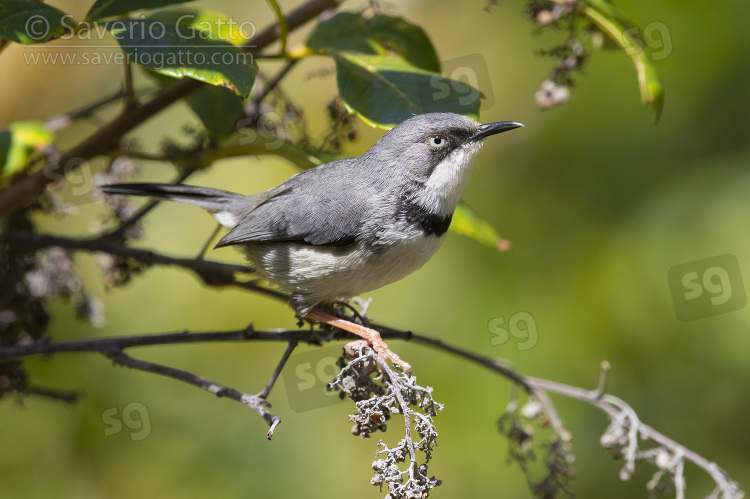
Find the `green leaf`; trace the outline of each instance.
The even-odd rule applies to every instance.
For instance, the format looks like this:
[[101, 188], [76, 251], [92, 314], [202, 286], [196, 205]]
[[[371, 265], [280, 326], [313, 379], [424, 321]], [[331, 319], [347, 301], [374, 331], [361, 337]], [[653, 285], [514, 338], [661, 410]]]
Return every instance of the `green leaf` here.
[[210, 136], [219, 139], [226, 137], [235, 132], [236, 122], [244, 116], [244, 107], [241, 99], [229, 89], [213, 86], [207, 86], [188, 96], [186, 100], [189, 106], [201, 121]]
[[217, 41], [221, 40], [236, 46], [242, 46], [247, 40], [239, 24], [223, 14], [213, 11], [184, 8], [177, 8], [157, 12], [147, 16], [146, 19], [156, 20], [168, 25], [174, 26], [184, 36], [188, 30], [197, 30], [200, 37]]
[[458, 205], [453, 215], [452, 222], [449, 228], [450, 231], [469, 237], [484, 245], [500, 251], [506, 251], [510, 249], [511, 243], [499, 236], [495, 229], [475, 212], [465, 204], [461, 202]]
[[380, 14], [367, 18], [353, 12], [342, 12], [315, 28], [306, 44], [309, 49], [331, 55], [336, 63], [338, 89], [347, 107], [373, 126], [389, 128], [414, 115], [430, 112], [455, 112], [477, 119], [483, 94], [468, 84], [440, 76], [440, 63], [430, 40], [421, 28], [401, 18]]
[[380, 45], [397, 54], [407, 61], [420, 68], [436, 73], [441, 72], [441, 65], [436, 51], [429, 38], [421, 27], [410, 23], [402, 18], [377, 13], [369, 22], [370, 31]]
[[[176, 78], [190, 77], [212, 85], [230, 88], [244, 99], [250, 94], [258, 69], [250, 55], [220, 38], [218, 33], [212, 33], [190, 25], [183, 25], [171, 22], [170, 13], [161, 13], [146, 19], [123, 19], [104, 23], [105, 27], [110, 30], [130, 60], [155, 71]], [[166, 21], [161, 20], [159, 16], [165, 16]]]
[[[72, 17], [56, 8], [35, 0], [3, 0], [0, 4], [0, 38], [20, 43], [29, 44], [43, 43], [60, 37], [72, 23]], [[71, 24], [65, 24], [65, 17], [71, 19]]]
[[54, 136], [46, 127], [44, 123], [39, 121], [22, 121], [11, 124], [8, 130], [0, 131], [0, 162], [3, 166], [0, 170], [0, 177], [5, 177], [25, 168], [34, 153], [53, 142]]
[[[191, 109], [203, 124], [209, 136], [220, 140], [230, 135], [236, 131], [236, 122], [245, 115], [243, 102], [231, 89], [208, 85], [187, 96], [185, 100]], [[144, 67], [144, 72], [155, 80], [160, 87], [165, 87], [173, 82], [173, 78]]]
[[655, 122], [659, 120], [663, 108], [664, 98], [664, 88], [659, 76], [648, 55], [644, 50], [633, 50], [643, 45], [633, 37], [632, 24], [625, 15], [605, 0], [586, 0], [586, 5], [583, 9], [584, 14], [603, 32], [623, 50], [629, 56], [635, 67], [637, 74], [641, 100], [644, 105], [653, 108], [655, 115]]
[[339, 52], [334, 54], [337, 70], [337, 81], [340, 94], [348, 109], [359, 114], [363, 119], [374, 126], [390, 128], [414, 115], [432, 112], [451, 112], [465, 115], [477, 119], [483, 94], [469, 85], [418, 68], [399, 58], [379, 55], [368, 55], [360, 53]]
[[318, 25], [305, 44], [311, 49], [328, 53], [332, 55], [341, 52], [355, 52], [363, 54], [378, 55], [395, 54], [417, 67], [435, 73], [440, 72], [440, 63], [433, 45], [421, 27], [410, 23], [402, 18], [381, 14], [377, 14], [371, 18], [366, 18], [359, 14], [350, 12], [340, 12], [329, 20]]
[[187, 2], [192, 0], [97, 0], [89, 10], [86, 16], [86, 21], [92, 22], [106, 18], [123, 15], [137, 10], [146, 9], [153, 9]]

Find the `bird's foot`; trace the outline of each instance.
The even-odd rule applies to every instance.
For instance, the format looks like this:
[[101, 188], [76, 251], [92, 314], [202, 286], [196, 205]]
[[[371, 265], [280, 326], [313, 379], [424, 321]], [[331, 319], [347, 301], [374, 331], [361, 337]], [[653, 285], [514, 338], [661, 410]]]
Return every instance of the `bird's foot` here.
[[378, 331], [329, 314], [312, 308], [303, 318], [330, 325], [352, 333], [361, 337], [368, 342], [372, 346], [374, 351], [384, 360], [390, 360], [393, 364], [401, 367], [405, 373], [411, 374], [411, 366], [390, 350], [388, 346], [382, 339]]

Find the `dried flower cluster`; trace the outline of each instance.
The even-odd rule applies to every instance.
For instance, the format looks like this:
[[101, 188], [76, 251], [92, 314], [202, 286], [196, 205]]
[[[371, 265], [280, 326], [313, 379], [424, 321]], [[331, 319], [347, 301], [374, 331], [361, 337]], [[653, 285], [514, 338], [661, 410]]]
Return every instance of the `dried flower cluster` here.
[[[572, 495], [568, 489], [568, 483], [575, 475], [575, 469], [571, 466], [575, 459], [571, 451], [571, 445], [568, 438], [562, 438], [555, 431], [550, 435], [541, 436], [542, 430], [549, 429], [549, 423], [540, 403], [532, 397], [528, 403], [519, 411], [515, 390], [505, 413], [498, 421], [498, 430], [508, 438], [511, 458], [519, 464], [526, 477], [532, 492], [538, 497], [555, 497], [559, 491]], [[544, 466], [534, 466], [542, 460]]]
[[[433, 424], [433, 417], [444, 407], [432, 398], [432, 388], [418, 386], [416, 377], [394, 372], [361, 340], [347, 345], [346, 354], [340, 361], [341, 371], [328, 388], [340, 391], [341, 398], [348, 397], [356, 404], [357, 413], [350, 415], [350, 420], [355, 423], [352, 432], [362, 438], [367, 438], [376, 431], [386, 431], [387, 423], [393, 414], [402, 414], [405, 418], [405, 435], [394, 447], [390, 447], [382, 440], [378, 441], [379, 450], [375, 453], [380, 457], [371, 464], [375, 474], [370, 483], [378, 486], [387, 485], [389, 492], [386, 499], [427, 497], [431, 489], [441, 484], [441, 480], [427, 476], [427, 464], [436, 445], [437, 432]], [[425, 455], [425, 463], [417, 463], [416, 450]], [[399, 465], [409, 458], [408, 468], [402, 470]], [[412, 423], [419, 440], [415, 442], [412, 436]]]

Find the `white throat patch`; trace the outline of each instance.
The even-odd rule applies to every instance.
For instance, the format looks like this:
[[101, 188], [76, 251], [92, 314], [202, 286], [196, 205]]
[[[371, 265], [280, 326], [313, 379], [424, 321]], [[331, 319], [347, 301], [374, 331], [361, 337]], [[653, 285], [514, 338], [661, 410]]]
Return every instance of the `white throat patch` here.
[[452, 214], [471, 175], [475, 154], [482, 148], [482, 141], [477, 141], [465, 146], [457, 148], [436, 166], [425, 185], [425, 187], [417, 198], [417, 202], [432, 213], [445, 216]]

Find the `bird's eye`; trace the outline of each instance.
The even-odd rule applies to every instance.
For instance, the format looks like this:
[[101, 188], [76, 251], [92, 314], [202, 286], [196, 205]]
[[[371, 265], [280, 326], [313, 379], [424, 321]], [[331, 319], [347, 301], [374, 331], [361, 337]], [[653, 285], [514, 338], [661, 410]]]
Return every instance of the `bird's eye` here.
[[435, 149], [439, 149], [443, 148], [448, 144], [448, 140], [444, 137], [440, 135], [434, 135], [429, 138], [429, 143], [431, 147]]

